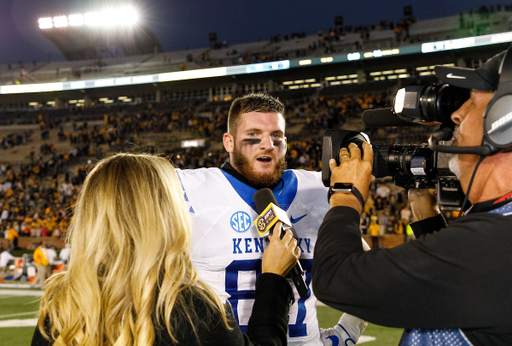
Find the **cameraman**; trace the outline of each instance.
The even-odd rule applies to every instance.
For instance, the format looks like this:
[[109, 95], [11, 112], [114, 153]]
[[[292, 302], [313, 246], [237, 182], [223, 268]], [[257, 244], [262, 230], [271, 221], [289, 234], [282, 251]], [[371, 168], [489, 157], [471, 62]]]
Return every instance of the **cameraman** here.
[[[469, 154], [453, 155], [449, 168], [458, 176], [464, 191], [473, 205], [466, 215], [447, 225], [435, 202], [432, 190], [409, 190], [409, 197], [413, 213], [418, 222], [412, 224], [417, 240], [388, 249], [374, 249], [364, 253], [360, 242], [359, 217], [363, 208], [361, 202], [367, 195], [371, 179], [373, 152], [371, 145], [365, 142], [362, 146], [363, 152], [354, 143], [340, 150], [340, 166], [332, 159], [329, 165], [332, 173], [331, 183], [353, 183], [352, 192], [336, 192], [331, 195], [329, 210], [320, 229], [315, 249], [312, 273], [315, 295], [328, 305], [366, 320], [384, 326], [406, 328], [399, 345], [512, 345], [512, 275], [508, 272], [512, 266], [512, 153], [504, 151], [488, 156]], [[504, 52], [492, 58], [477, 70], [448, 67], [435, 67], [436, 76], [444, 82], [471, 90], [471, 97], [450, 117], [456, 125], [453, 146], [480, 146], [483, 138], [483, 113], [498, 87], [500, 66]], [[474, 180], [470, 189], [470, 180], [475, 171]]]

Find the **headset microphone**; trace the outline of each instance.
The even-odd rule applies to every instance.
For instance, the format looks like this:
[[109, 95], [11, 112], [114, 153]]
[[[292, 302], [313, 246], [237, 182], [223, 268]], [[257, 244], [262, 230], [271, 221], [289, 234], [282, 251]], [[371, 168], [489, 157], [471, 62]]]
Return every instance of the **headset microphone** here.
[[453, 131], [451, 128], [447, 127], [443, 127], [438, 130], [432, 133], [432, 136], [435, 140], [440, 141], [446, 141], [450, 140], [453, 136]]
[[434, 151], [447, 153], [458, 154], [473, 154], [483, 156], [488, 156], [492, 154], [493, 150], [491, 146], [485, 144], [481, 146], [459, 146], [441, 145], [437, 142], [442, 141], [446, 141], [451, 139], [453, 135], [453, 130], [445, 127], [433, 132], [428, 142], [429, 144], [429, 148]]

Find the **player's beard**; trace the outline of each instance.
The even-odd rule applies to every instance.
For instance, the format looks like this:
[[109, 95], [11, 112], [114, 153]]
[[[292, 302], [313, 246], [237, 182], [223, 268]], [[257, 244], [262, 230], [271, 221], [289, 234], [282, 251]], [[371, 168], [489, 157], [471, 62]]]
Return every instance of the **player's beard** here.
[[[286, 161], [284, 155], [280, 160], [276, 162], [276, 166], [273, 172], [269, 173], [262, 173], [256, 172], [246, 155], [245, 155], [235, 146], [232, 156], [233, 160], [233, 164], [236, 168], [238, 172], [242, 174], [249, 182], [252, 186], [258, 189], [271, 186], [278, 182], [284, 172], [286, 168]], [[269, 155], [274, 161], [275, 159], [274, 155]]]

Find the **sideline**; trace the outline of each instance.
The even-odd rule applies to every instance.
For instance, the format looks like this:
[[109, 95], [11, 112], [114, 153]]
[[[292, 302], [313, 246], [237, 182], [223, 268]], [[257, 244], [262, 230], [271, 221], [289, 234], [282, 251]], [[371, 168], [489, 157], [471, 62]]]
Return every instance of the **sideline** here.
[[[0, 283], [0, 289], [7, 288], [27, 289], [30, 289], [31, 287], [32, 286], [28, 283], [12, 282], [5, 282], [5, 281]], [[39, 283], [36, 287], [40, 287]]]
[[0, 297], [5, 296], [37, 296], [42, 297], [44, 293], [44, 291], [40, 290], [41, 289], [31, 290], [22, 290], [16, 289], [18, 290], [10, 289], [0, 289]]

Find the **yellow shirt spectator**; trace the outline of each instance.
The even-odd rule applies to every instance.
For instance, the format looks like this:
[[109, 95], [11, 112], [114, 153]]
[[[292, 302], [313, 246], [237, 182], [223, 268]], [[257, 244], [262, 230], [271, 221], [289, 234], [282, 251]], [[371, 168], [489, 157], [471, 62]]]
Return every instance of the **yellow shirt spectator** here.
[[374, 223], [372, 223], [369, 227], [370, 235], [373, 237], [378, 237], [379, 235], [380, 226], [378, 224]]
[[15, 229], [14, 228], [10, 228], [8, 231], [7, 235], [7, 239], [10, 240], [14, 240], [14, 239], [19, 237], [19, 235]]
[[57, 222], [54, 222], [50, 220], [49, 222], [48, 220], [48, 228], [47, 228], [50, 232], [54, 232], [53, 231], [55, 228], [57, 224], [55, 223]]
[[44, 266], [48, 265], [48, 257], [47, 250], [45, 249], [40, 246], [34, 251], [33, 258], [35, 265], [40, 265]]

